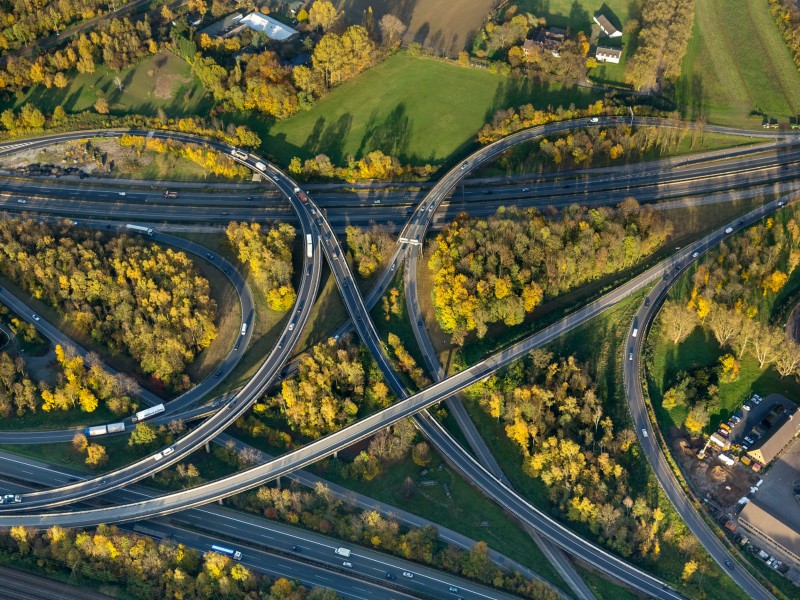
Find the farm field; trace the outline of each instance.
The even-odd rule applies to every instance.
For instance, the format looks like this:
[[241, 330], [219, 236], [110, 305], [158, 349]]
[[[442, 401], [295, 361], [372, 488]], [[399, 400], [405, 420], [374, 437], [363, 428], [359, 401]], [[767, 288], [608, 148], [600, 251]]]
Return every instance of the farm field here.
[[345, 12], [345, 21], [349, 24], [361, 24], [363, 11], [371, 6], [376, 24], [384, 14], [390, 13], [398, 17], [408, 28], [404, 38], [405, 43], [417, 42], [440, 53], [453, 57], [460, 51], [471, 45], [474, 37], [480, 29], [486, 17], [498, 2], [494, 0], [460, 0], [456, 2], [443, 0], [339, 0], [337, 7]]
[[317, 103], [312, 109], [275, 124], [262, 138], [267, 153], [274, 157], [279, 165], [287, 165], [294, 155], [306, 159], [321, 153], [327, 154], [335, 164], [343, 164], [349, 155], [359, 157], [375, 149], [397, 156], [402, 163], [439, 165], [451, 157], [466, 153], [473, 144], [477, 131], [498, 109], [529, 103], [542, 107], [574, 104], [584, 107], [597, 96], [583, 89], [533, 86], [530, 82], [497, 76], [482, 70], [461, 67], [431, 59], [413, 57], [401, 52], [363, 74], [356, 80], [343, 84]]
[[676, 86], [676, 99], [689, 119], [705, 118], [710, 122], [741, 127], [760, 127], [761, 115], [750, 116], [751, 111], [760, 111], [783, 122], [800, 110], [800, 77], [780, 34], [770, 15], [768, 3], [749, 0], [696, 0], [694, 28], [682, 67], [682, 75]]
[[[200, 84], [192, 75], [188, 64], [169, 52], [163, 52], [143, 60], [134, 66], [117, 71], [98, 64], [94, 73], [71, 73], [68, 86], [62, 89], [34, 86], [24, 94], [17, 94], [11, 102], [3, 106], [18, 107], [28, 102], [32, 102], [43, 111], [50, 113], [60, 104], [69, 114], [91, 109], [99, 96], [107, 99], [111, 114], [123, 114], [136, 113], [154, 116], [158, 109], [162, 109], [170, 116], [188, 116], [206, 113], [211, 104]], [[121, 80], [122, 92], [115, 84], [116, 76]]]

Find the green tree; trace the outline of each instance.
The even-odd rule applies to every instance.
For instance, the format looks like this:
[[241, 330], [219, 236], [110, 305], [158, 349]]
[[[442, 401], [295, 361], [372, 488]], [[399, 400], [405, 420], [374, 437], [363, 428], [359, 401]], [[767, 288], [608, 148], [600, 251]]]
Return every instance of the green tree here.
[[154, 443], [158, 438], [156, 430], [146, 423], [141, 422], [136, 424], [135, 428], [131, 433], [128, 444], [131, 446], [144, 445], [149, 445]]

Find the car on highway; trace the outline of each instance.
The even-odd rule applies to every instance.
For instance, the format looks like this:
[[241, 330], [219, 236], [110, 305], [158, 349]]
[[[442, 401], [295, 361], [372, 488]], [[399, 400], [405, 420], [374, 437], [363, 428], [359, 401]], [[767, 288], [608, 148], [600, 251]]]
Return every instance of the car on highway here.
[[344, 561], [342, 564], [344, 567], [351, 568], [353, 567], [353, 565], [352, 563], [348, 561]]
[[629, 361], [632, 361], [633, 359], [633, 353], [631, 350], [629, 353]]
[[597, 123], [599, 122], [599, 118], [597, 117], [593, 117], [590, 119], [590, 123]]
[[295, 327], [295, 323], [293, 322], [291, 322], [288, 327], [288, 331], [293, 331], [294, 327]]
[[222, 376], [223, 370], [221, 369], [217, 371], [214, 376], [215, 378], [219, 378]]
[[732, 570], [733, 568], [734, 570], [734, 564], [729, 560], [725, 560], [725, 563], [728, 568]]
[[40, 318], [36, 313], [32, 314], [32, 319], [37, 322], [41, 321], [40, 320]]
[[294, 552], [301, 552], [302, 549], [298, 546], [296, 545], [292, 545], [290, 549]]
[[645, 298], [644, 305], [645, 307], [649, 307], [651, 304], [651, 300], [649, 296]]
[[407, 571], [403, 571], [402, 575], [405, 577], [409, 578], [413, 578], [414, 576], [414, 574], [410, 572]]
[[163, 455], [166, 456], [170, 455], [170, 454], [174, 453], [175, 449], [173, 446], [167, 448], [163, 451]]
[[460, 590], [456, 587], [451, 585], [449, 587], [449, 591], [453, 593], [458, 593], [459, 591]]
[[8, 494], [2, 497], [2, 503], [5, 504], [20, 503], [22, 500], [22, 495]]
[[523, 187], [522, 190], [522, 192], [528, 192], [530, 188], [528, 187]]
[[214, 255], [211, 253], [206, 253], [206, 257], [210, 260], [214, 260]]
[[389, 580], [395, 580], [396, 578], [395, 574], [391, 572], [387, 572], [386, 575], [386, 579]]
[[779, 201], [778, 203], [778, 207], [783, 207], [784, 205], [784, 201]]
[[410, 215], [413, 214], [413, 209], [411, 208], [407, 208], [405, 213], [406, 215]]
[[465, 161], [461, 166], [461, 170], [465, 170], [468, 166], [468, 161]]
[[725, 233], [728, 234], [732, 233], [733, 232], [733, 228], [731, 227], [729, 227], [725, 229]]
[[122, 191], [117, 193], [119, 194], [117, 195], [122, 196], [126, 196], [127, 194], [126, 192]]
[[17, 199], [17, 202], [21, 204], [26, 204], [27, 200], [22, 198], [18, 198], [20, 199]]
[[648, 432], [645, 427], [641, 430], [644, 438], [648, 438], [649, 437]]
[[692, 258], [697, 258], [699, 255], [699, 251], [698, 253], [697, 251], [692, 254]]

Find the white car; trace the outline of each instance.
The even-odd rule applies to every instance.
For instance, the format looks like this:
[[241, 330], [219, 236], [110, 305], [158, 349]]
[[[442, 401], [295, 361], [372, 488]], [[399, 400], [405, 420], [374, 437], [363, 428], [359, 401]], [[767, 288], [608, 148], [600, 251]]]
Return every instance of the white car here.
[[117, 193], [119, 194], [117, 195], [122, 196], [126, 196], [127, 194], [126, 192], [122, 191]]
[[778, 204], [779, 207], [783, 207], [784, 205], [784, 201], [779, 201]]
[[732, 233], [733, 232], [733, 228], [731, 227], [729, 227], [725, 229], [725, 233], [728, 234]]
[[353, 567], [353, 565], [352, 563], [348, 561], [344, 561], [342, 564], [344, 567], [351, 568]]
[[468, 161], [465, 161], [461, 166], [461, 170], [465, 170], [468, 166]]
[[26, 204], [27, 202], [27, 200], [22, 198], [20, 198], [16, 201], [20, 204]]
[[642, 432], [644, 438], [649, 438], [647, 430], [644, 428], [643, 427]]
[[413, 578], [414, 576], [414, 574], [407, 571], [403, 571], [402, 575], [405, 577], [409, 578]]
[[291, 322], [288, 327], [289, 332], [290, 331], [294, 331], [293, 330], [295, 326], [295, 323], [293, 322]]
[[599, 118], [595, 117], [593, 117], [590, 119], [590, 123], [597, 123], [599, 122]]
[[32, 314], [32, 316], [33, 320], [37, 322], [40, 321], [40, 317], [36, 314]]
[[693, 258], [697, 258], [699, 256], [699, 252], [694, 252], [692, 255]]
[[175, 449], [174, 447], [167, 447], [163, 452], [163, 456], [167, 456], [173, 453], [174, 453]]

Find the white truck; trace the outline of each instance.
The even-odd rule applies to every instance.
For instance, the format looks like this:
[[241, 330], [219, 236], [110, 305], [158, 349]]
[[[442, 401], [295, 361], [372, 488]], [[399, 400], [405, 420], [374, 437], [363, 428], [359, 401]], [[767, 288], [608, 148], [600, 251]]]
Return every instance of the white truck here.
[[347, 548], [344, 547], [340, 547], [335, 550], [336, 554], [343, 557], [348, 558], [351, 556], [351, 550]]
[[154, 232], [153, 228], [149, 228], [133, 224], [126, 224], [126, 229], [145, 235], [152, 236]]

